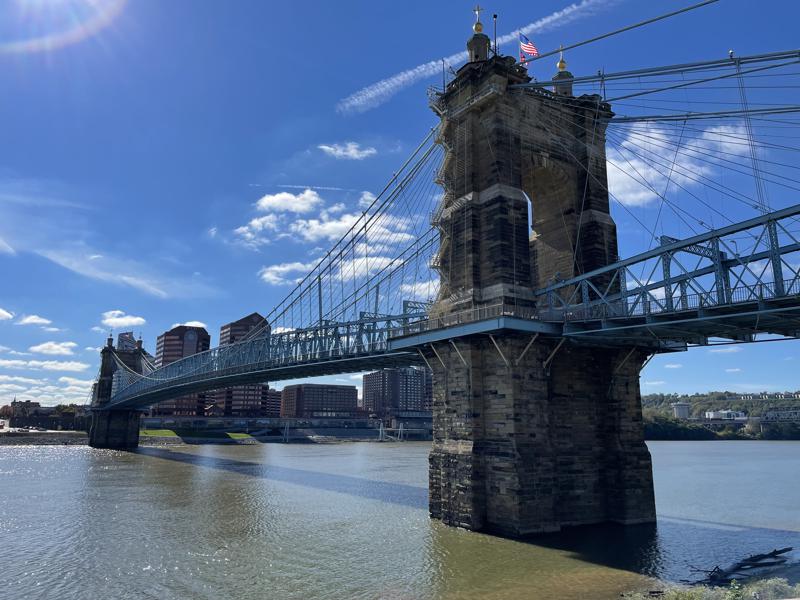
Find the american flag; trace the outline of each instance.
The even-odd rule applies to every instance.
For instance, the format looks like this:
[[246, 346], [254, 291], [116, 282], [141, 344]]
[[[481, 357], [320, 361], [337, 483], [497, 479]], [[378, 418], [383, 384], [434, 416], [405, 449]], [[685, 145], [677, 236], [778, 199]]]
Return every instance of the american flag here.
[[520, 63], [525, 64], [524, 61], [538, 56], [539, 52], [535, 44], [520, 32], [519, 37], [519, 45]]

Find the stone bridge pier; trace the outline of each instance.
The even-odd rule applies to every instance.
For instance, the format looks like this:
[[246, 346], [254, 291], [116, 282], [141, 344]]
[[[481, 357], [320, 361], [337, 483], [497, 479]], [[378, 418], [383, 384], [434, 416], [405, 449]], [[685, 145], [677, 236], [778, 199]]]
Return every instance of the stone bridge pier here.
[[[562, 337], [536, 337], [519, 329], [472, 334], [419, 347], [434, 372], [434, 440], [429, 460], [430, 515], [447, 524], [517, 536], [558, 530], [562, 527], [614, 521], [625, 524], [654, 522], [655, 512], [650, 455], [644, 442], [638, 376], [648, 352], [638, 347], [581, 345]], [[444, 185], [443, 201], [433, 220], [440, 234], [440, 250], [434, 261], [441, 275], [441, 289], [431, 315], [438, 316], [502, 305], [504, 314], [536, 310], [535, 291], [556, 280], [567, 279], [618, 260], [616, 228], [609, 212], [604, 127], [613, 112], [599, 96], [573, 96], [570, 74], [562, 57], [551, 90], [512, 87], [532, 79], [513, 58], [490, 54], [490, 43], [479, 22], [468, 44], [469, 60], [431, 105], [441, 119], [439, 143], [446, 149], [440, 177]]]
[[99, 377], [93, 389], [89, 435], [89, 445], [94, 448], [128, 450], [138, 447], [141, 411], [124, 409], [109, 409], [103, 408], [110, 400], [114, 384], [114, 376], [118, 367], [114, 355], [135, 372], [142, 373], [141, 362], [143, 352], [140, 341], [135, 350], [116, 350], [113, 346], [113, 339], [108, 337], [107, 344], [101, 352], [101, 364]]

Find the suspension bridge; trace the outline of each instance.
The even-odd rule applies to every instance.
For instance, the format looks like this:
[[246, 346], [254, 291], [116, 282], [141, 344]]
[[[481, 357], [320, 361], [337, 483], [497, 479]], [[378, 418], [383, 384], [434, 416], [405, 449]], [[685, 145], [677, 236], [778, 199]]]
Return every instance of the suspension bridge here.
[[[450, 524], [515, 536], [607, 520], [637, 524], [655, 519], [650, 458], [643, 441], [638, 375], [652, 355], [720, 343], [745, 343], [798, 337], [800, 322], [800, 184], [796, 153], [800, 49], [586, 76], [573, 76], [562, 57], [553, 81], [534, 81], [524, 65], [498, 53], [477, 20], [468, 45], [469, 59], [443, 87], [429, 89], [429, 105], [440, 120], [333, 247], [318, 259], [287, 295], [245, 339], [157, 367], [143, 350], [118, 351], [108, 342], [93, 395], [94, 420], [90, 437], [94, 447], [131, 448], [138, 444], [138, 411], [164, 400], [234, 385], [370, 370], [390, 366], [425, 365], [434, 372], [434, 443], [430, 461], [430, 514]], [[624, 223], [629, 258], [621, 258], [615, 219]]]

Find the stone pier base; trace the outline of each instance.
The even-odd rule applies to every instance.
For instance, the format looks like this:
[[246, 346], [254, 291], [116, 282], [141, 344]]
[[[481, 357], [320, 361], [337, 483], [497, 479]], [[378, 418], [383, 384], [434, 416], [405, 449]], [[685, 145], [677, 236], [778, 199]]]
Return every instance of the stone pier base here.
[[563, 527], [608, 522], [635, 524], [655, 521], [651, 460], [643, 436], [638, 374], [645, 356], [641, 351], [579, 347], [564, 343], [547, 366], [543, 365], [556, 346], [552, 342], [535, 343], [526, 350], [529, 336], [506, 334], [494, 338], [482, 337], [437, 344], [425, 352], [434, 370], [434, 441], [429, 460], [430, 515], [448, 524], [513, 537], [556, 531]]
[[133, 410], [96, 410], [92, 412], [89, 434], [89, 445], [94, 448], [124, 450], [129, 450], [138, 447], [141, 412]]

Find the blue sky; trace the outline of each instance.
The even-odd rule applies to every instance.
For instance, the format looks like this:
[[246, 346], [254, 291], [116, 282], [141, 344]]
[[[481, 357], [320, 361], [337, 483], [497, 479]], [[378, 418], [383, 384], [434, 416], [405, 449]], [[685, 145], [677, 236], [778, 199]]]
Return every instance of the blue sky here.
[[[229, 3], [176, 0], [10, 0], [0, 5], [0, 120], [3, 124], [0, 151], [0, 405], [17, 396], [52, 403], [84, 400], [99, 361], [97, 350], [109, 329], [139, 331], [152, 351], [156, 336], [176, 323], [198, 321], [207, 325], [215, 344], [220, 325], [256, 310], [264, 313], [285, 295], [292, 268], [312, 261], [344, 228], [365, 192], [376, 192], [436, 121], [426, 102], [426, 87], [441, 80], [426, 63], [463, 51], [473, 19], [469, 2], [329, 2], [279, 3], [245, 0]], [[723, 0], [716, 5], [568, 53], [570, 70], [584, 74], [722, 57], [732, 48], [740, 55], [794, 48], [800, 4], [774, 1], [755, 4], [745, 0]], [[655, 358], [642, 374], [643, 391], [779, 390], [800, 388], [795, 370], [800, 348], [795, 341], [705, 349]], [[585, 1], [578, 4], [551, 1], [486, 3], [487, 13], [498, 12], [500, 35], [537, 22], [530, 36], [544, 52], [680, 7], [689, 2]], [[624, 256], [642, 249], [642, 238], [627, 214], [614, 205]], [[545, 59], [530, 70], [542, 80], [553, 75], [555, 60]], [[662, 231], [680, 237], [689, 233], [665, 216]], [[644, 219], [652, 218], [658, 205], [646, 202], [634, 208]], [[793, 203], [780, 189], [769, 196], [775, 208]], [[347, 374], [327, 381], [359, 383]], [[274, 242], [276, 227], [290, 236]], [[295, 211], [275, 210], [290, 200]], [[501, 49], [515, 55], [512, 42]]]

